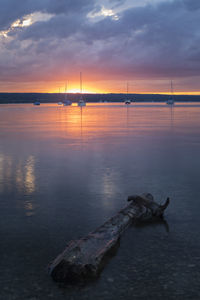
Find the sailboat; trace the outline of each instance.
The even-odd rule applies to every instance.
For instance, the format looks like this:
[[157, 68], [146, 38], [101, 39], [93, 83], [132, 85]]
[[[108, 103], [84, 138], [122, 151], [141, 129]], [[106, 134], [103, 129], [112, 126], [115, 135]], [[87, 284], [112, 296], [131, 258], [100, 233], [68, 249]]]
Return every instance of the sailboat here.
[[64, 107], [65, 106], [68, 106], [72, 104], [72, 101], [68, 99], [67, 98], [67, 84], [66, 82], [65, 89], [65, 98], [63, 102]]
[[131, 100], [128, 99], [128, 89], [129, 85], [127, 81], [127, 99], [123, 102], [127, 105], [131, 104]]
[[86, 102], [83, 100], [82, 95], [82, 72], [80, 72], [80, 95], [81, 93], [80, 100], [78, 102], [78, 106], [79, 106], [81, 107], [86, 106]]
[[[60, 101], [56, 104], [61, 105], [63, 105], [63, 103], [64, 102]], [[60, 86], [59, 88], [59, 97], [60, 95]]]
[[173, 89], [173, 83], [171, 79], [171, 94], [169, 98], [166, 103], [168, 105], [174, 105]]
[[39, 101], [35, 101], [33, 104], [36, 106], [39, 106], [40, 104], [40, 102]]

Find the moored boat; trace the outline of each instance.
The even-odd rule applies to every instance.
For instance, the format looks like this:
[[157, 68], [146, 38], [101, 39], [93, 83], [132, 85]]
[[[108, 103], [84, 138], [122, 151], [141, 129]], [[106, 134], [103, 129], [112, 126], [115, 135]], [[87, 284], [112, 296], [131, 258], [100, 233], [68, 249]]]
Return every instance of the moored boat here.
[[131, 100], [125, 100], [124, 104], [125, 103], [127, 105], [131, 104]]
[[173, 83], [171, 80], [171, 94], [169, 98], [166, 103], [168, 105], [174, 105], [175, 101], [174, 102], [173, 89]]
[[68, 99], [66, 100], [64, 100], [63, 103], [64, 106], [70, 106], [72, 103], [72, 101]]
[[85, 106], [86, 106], [86, 104], [84, 100], [80, 99], [78, 102], [78, 106], [82, 107]]
[[86, 106], [86, 102], [83, 100], [82, 93], [82, 72], [80, 72], [80, 92], [81, 96], [79, 101], [78, 101], [77, 105], [81, 107]]
[[39, 101], [35, 101], [33, 104], [37, 106], [41, 104], [40, 103]]
[[72, 103], [72, 101], [66, 98], [68, 97], [67, 90], [67, 84], [66, 82], [65, 89], [65, 100], [64, 98], [63, 105], [66, 106], [70, 106]]
[[127, 93], [126, 91], [127, 95], [127, 99], [125, 99], [124, 104], [126, 105], [130, 105], [131, 104], [131, 100], [129, 99], [128, 98], [128, 92], [129, 84], [127, 81]]

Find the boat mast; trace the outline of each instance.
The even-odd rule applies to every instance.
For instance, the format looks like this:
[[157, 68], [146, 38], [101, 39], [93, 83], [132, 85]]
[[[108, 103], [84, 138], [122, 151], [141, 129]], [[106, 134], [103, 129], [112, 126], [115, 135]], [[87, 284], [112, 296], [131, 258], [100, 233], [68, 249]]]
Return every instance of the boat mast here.
[[129, 83], [127, 81], [127, 100], [128, 98], [128, 93], [129, 87]]
[[171, 98], [173, 101], [174, 97], [173, 85], [173, 81], [171, 79]]
[[80, 72], [80, 89], [81, 99], [82, 101], [82, 72]]
[[173, 83], [171, 79], [171, 95], [173, 95]]
[[67, 83], [66, 81], [65, 88], [65, 101], [67, 98]]

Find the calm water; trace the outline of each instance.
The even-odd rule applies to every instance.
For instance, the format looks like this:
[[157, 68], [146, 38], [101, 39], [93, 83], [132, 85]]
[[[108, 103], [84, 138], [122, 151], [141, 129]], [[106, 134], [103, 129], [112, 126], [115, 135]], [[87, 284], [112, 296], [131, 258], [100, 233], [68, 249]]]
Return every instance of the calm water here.
[[[82, 109], [78, 107], [60, 107], [56, 105], [42, 105], [38, 108], [31, 105], [0, 105], [0, 255], [1, 259], [0, 272], [0, 299], [59, 299], [200, 299], [200, 170], [200, 106], [182, 105], [171, 108], [164, 105], [132, 105], [127, 108], [122, 104], [91, 104]], [[166, 214], [169, 230], [164, 225], [133, 227], [129, 228], [123, 236], [117, 254], [108, 264], [97, 281], [85, 287], [59, 287], [47, 274], [47, 264], [64, 250], [66, 244], [69, 240], [80, 238], [100, 225], [126, 204], [126, 199], [129, 194], [151, 192], [160, 203], [168, 196], [172, 199]]]

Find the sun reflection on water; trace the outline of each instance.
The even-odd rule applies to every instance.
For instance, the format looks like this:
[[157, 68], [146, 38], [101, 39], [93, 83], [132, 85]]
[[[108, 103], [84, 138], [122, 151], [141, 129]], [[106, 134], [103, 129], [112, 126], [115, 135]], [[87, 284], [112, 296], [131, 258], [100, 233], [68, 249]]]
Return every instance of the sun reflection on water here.
[[10, 181], [12, 177], [12, 175], [13, 161], [11, 157], [7, 155], [0, 154], [0, 192], [3, 192], [5, 188], [9, 188]]
[[25, 176], [24, 183], [26, 191], [29, 194], [33, 193], [35, 190], [35, 160], [34, 156], [31, 155], [27, 160], [25, 167]]
[[29, 217], [29, 216], [33, 216], [35, 213], [35, 207], [33, 203], [29, 200], [26, 200], [24, 203], [25, 215]]
[[34, 193], [35, 189], [35, 157], [31, 154], [25, 161], [20, 158], [13, 160], [11, 156], [1, 153], [0, 156], [0, 192], [3, 192], [4, 190], [8, 190], [13, 188], [13, 178], [14, 180], [16, 189], [20, 192], [24, 192], [27, 195]]

